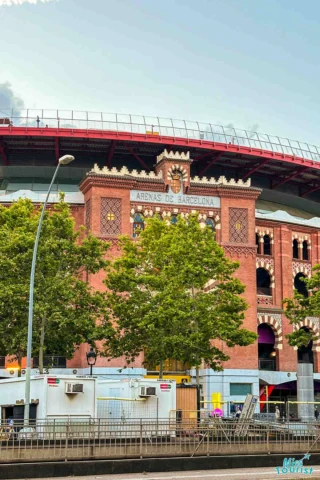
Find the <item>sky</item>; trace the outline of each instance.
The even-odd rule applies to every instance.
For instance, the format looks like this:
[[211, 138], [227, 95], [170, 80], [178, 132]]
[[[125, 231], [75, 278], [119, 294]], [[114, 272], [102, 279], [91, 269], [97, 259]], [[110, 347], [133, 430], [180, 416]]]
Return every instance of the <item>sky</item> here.
[[320, 36], [320, 0], [314, 0], [20, 0], [0, 0], [1, 41], [0, 46], [0, 109], [13, 107], [114, 112], [186, 119], [245, 128], [320, 145], [319, 133], [320, 115], [320, 65], [319, 58]]

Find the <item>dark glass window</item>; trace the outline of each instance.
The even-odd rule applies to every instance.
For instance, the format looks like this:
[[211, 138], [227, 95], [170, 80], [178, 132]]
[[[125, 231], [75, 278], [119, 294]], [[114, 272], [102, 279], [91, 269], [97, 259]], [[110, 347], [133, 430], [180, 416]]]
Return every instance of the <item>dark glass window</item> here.
[[256, 271], [257, 292], [258, 295], [266, 295], [271, 296], [271, 289], [270, 284], [271, 286], [271, 280], [269, 272], [263, 268], [258, 268]]
[[230, 383], [230, 395], [244, 395], [251, 394], [252, 392], [252, 384], [248, 383]]
[[308, 292], [306, 284], [303, 280], [303, 278], [306, 278], [304, 274], [303, 273], [299, 273], [295, 276], [294, 281], [294, 288], [301, 294], [305, 297], [307, 298], [308, 296]]
[[296, 239], [293, 240], [293, 246], [292, 244], [293, 250], [293, 258], [299, 259], [297, 258], [299, 258], [298, 249], [298, 240]]
[[264, 235], [264, 251], [264, 255], [271, 255], [271, 240], [269, 235]]
[[[313, 347], [313, 343], [311, 339], [309, 343], [307, 346], [300, 346], [298, 349], [298, 363], [309, 363], [314, 364]], [[311, 330], [306, 327], [302, 327], [301, 330], [303, 330], [308, 333], [312, 333], [309, 331]]]
[[309, 260], [309, 252], [308, 247], [308, 243], [305, 239], [305, 241], [303, 241], [303, 260]]
[[[49, 368], [66, 368], [66, 358], [62, 356], [48, 355], [44, 355], [43, 360], [43, 366]], [[39, 365], [39, 357], [33, 357], [33, 367], [38, 369]]]

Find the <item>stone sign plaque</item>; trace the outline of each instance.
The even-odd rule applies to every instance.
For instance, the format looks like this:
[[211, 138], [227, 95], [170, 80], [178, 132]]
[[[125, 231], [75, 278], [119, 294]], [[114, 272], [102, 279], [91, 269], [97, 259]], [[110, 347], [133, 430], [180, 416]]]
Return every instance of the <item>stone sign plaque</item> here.
[[156, 203], [165, 204], [180, 205], [192, 207], [205, 207], [220, 208], [220, 198], [218, 197], [209, 196], [187, 195], [170, 193], [152, 192], [148, 191], [130, 190], [130, 201], [145, 203]]

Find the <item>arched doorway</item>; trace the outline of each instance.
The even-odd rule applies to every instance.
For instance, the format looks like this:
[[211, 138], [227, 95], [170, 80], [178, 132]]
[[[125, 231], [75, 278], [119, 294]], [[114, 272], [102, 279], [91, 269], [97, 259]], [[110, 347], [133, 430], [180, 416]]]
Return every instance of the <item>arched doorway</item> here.
[[307, 277], [302, 273], [301, 272], [297, 273], [294, 279], [294, 288], [302, 295], [307, 298], [308, 296], [308, 292], [306, 284], [302, 279]]
[[264, 323], [258, 326], [258, 352], [259, 366], [259, 370], [263, 370], [274, 371], [277, 369], [277, 357], [275, 347], [275, 335], [273, 329], [268, 324]]
[[[313, 343], [311, 339], [309, 343], [307, 346], [302, 346], [298, 348], [298, 353], [297, 351], [298, 359], [298, 363], [310, 363], [314, 364]], [[311, 333], [311, 330], [307, 327], [301, 327], [300, 331], [301, 330], [303, 330], [308, 333]]]

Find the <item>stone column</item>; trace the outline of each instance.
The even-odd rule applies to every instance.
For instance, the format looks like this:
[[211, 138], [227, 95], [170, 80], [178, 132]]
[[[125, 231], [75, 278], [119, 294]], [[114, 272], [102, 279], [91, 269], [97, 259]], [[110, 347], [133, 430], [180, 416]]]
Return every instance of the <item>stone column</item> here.
[[[314, 402], [314, 394], [313, 371], [313, 365], [309, 363], [298, 363], [297, 368], [297, 402]], [[314, 404], [298, 404], [298, 415], [300, 419], [304, 422], [310, 422], [314, 421]]]
[[258, 254], [264, 254], [264, 235], [259, 232], [259, 239]]

